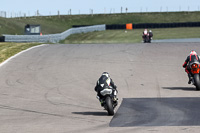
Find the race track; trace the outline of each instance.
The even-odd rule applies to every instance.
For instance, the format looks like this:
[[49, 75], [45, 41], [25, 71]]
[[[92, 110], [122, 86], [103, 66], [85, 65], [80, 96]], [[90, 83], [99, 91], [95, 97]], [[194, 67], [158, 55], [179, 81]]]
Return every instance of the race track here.
[[[182, 67], [186, 57], [192, 49], [200, 53], [199, 43], [157, 43], [145, 44], [141, 43], [139, 44], [75, 44], [71, 45], [67, 44], [46, 45], [32, 49], [19, 55], [0, 67], [0, 129], [1, 133], [92, 133], [149, 133], [199, 133], [200, 125], [200, 91], [195, 91], [194, 86], [187, 84], [188, 78]], [[119, 93], [119, 105], [116, 110], [116, 115], [113, 117], [107, 115], [96, 98], [94, 87], [98, 78], [105, 71], [109, 72], [112, 78], [118, 87]]]

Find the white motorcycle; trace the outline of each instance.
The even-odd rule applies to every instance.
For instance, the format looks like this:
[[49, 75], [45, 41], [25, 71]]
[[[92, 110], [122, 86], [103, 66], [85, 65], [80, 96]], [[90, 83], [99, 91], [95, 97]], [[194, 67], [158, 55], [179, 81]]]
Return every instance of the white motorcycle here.
[[[110, 87], [108, 88], [106, 88], [101, 91], [100, 92], [103, 97], [101, 100], [102, 107], [103, 106], [105, 109], [106, 111], [107, 109], [108, 115], [114, 115], [114, 109], [117, 105], [118, 103], [117, 99], [118, 100], [116, 96], [117, 92], [116, 90]], [[98, 97], [97, 97], [98, 99], [100, 98]]]

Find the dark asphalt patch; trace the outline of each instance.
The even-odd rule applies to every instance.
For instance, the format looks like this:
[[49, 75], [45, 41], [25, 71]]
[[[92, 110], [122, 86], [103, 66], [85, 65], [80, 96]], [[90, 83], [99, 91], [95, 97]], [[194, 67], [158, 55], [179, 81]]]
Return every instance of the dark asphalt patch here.
[[121, 105], [113, 118], [110, 123], [110, 127], [124, 127], [143, 126], [199, 126], [200, 124], [200, 98], [198, 97], [192, 97], [188, 98], [184, 97], [185, 98], [124, 98]]

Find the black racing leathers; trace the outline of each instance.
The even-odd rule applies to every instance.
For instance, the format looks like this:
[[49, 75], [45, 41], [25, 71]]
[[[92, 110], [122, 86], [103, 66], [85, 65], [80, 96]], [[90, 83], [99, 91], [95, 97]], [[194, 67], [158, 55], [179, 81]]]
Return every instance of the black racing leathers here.
[[[113, 87], [111, 88], [117, 91], [116, 87], [117, 88], [118, 87], [114, 84], [113, 80], [105, 75], [102, 75], [97, 82], [95, 88], [94, 89], [97, 93], [97, 94], [100, 98], [101, 99], [103, 97], [100, 93], [103, 89]], [[111, 82], [106, 82], [109, 80]], [[108, 84], [109, 83], [111, 84]]]
[[189, 55], [186, 59], [183, 65], [184, 68], [186, 68], [190, 63], [198, 61], [199, 63], [200, 60], [198, 55]]
[[188, 75], [188, 79], [189, 78], [188, 84], [190, 84], [192, 79], [191, 80], [192, 75], [190, 65], [190, 63], [195, 62], [199, 62], [199, 56], [198, 55], [194, 55], [190, 54], [186, 59], [183, 65], [182, 65], [184, 69], [185, 67], [185, 71]]
[[151, 33], [150, 31], [149, 34], [150, 39], [152, 39], [153, 35], [152, 31]]

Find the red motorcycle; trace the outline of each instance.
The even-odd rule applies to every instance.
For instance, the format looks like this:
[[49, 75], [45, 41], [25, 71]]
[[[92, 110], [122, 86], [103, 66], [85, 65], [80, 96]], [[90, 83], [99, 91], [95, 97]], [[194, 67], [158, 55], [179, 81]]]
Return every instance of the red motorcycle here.
[[146, 32], [148, 31], [144, 32], [142, 36], [144, 44], [145, 43], [151, 43], [151, 38], [148, 32]]

